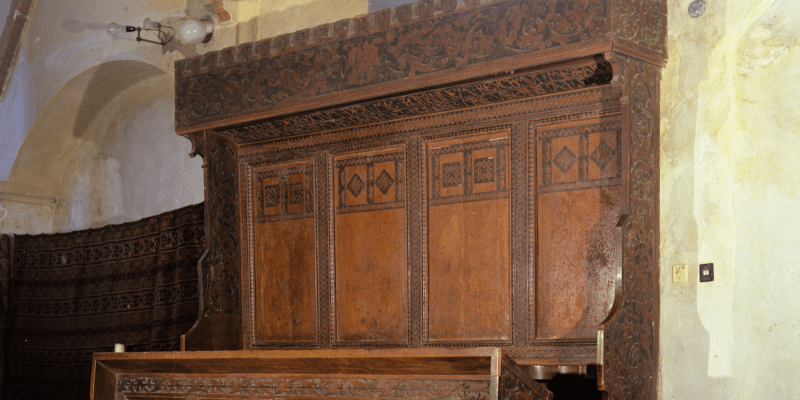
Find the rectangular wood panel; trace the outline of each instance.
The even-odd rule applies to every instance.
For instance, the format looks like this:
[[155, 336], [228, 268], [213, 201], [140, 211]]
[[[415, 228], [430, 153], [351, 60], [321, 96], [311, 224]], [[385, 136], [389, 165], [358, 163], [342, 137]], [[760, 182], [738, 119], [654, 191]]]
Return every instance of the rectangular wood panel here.
[[426, 341], [430, 343], [468, 342], [472, 343], [507, 342], [511, 340], [511, 273], [509, 160], [510, 156], [509, 129], [504, 128], [491, 131], [476, 132], [457, 138], [428, 142], [428, 215], [427, 243], [428, 259], [427, 272], [424, 282]]
[[338, 156], [334, 158], [335, 216], [335, 263], [332, 273], [334, 281], [334, 342], [341, 344], [406, 344], [408, 339], [408, 250], [406, 201], [405, 148], [392, 148]]
[[267, 167], [255, 170], [253, 174], [254, 189], [253, 202], [255, 210], [253, 284], [255, 292], [254, 317], [255, 327], [255, 343], [316, 343], [318, 339], [317, 328], [316, 259], [314, 207], [314, 166], [310, 161], [300, 163]]
[[539, 152], [537, 161], [538, 195], [537, 315], [536, 338], [540, 340], [563, 339], [594, 339], [596, 328], [609, 313], [613, 300], [614, 270], [614, 228], [620, 216], [622, 203], [621, 176], [622, 147], [620, 135], [621, 129], [619, 122], [614, 120], [604, 121], [586, 121], [581, 125], [567, 125], [540, 129], [537, 135]]

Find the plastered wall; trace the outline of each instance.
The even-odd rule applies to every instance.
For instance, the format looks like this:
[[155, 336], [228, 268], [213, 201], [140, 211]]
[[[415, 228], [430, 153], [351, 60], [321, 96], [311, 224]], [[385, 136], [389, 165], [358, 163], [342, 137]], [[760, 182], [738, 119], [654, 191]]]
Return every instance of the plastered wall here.
[[43, 233], [76, 230], [133, 220], [201, 201], [203, 196], [201, 159], [188, 159], [190, 142], [176, 136], [174, 130], [174, 60], [367, 13], [367, 0], [316, 1], [312, 0], [275, 1], [245, 0], [221, 2], [233, 18], [219, 24], [213, 40], [207, 44], [188, 46], [176, 39], [164, 46], [135, 42], [135, 34], [123, 34], [115, 38], [106, 33], [107, 24], [140, 25], [145, 17], [177, 27], [184, 16], [201, 17], [215, 12], [210, 2], [203, 0], [84, 1], [80, 0], [39, 0], [28, 29], [8, 94], [0, 106], [0, 233]]
[[[800, 115], [797, 111], [800, 87], [799, 6], [788, 0], [708, 1], [705, 13], [695, 20], [687, 14], [688, 0], [669, 2], [669, 59], [662, 84], [661, 199], [661, 272], [662, 282], [661, 319], [662, 399], [777, 399], [800, 398], [800, 228]], [[715, 264], [715, 281], [698, 283], [698, 264], [710, 262]], [[674, 264], [688, 264], [688, 283], [672, 283], [671, 272]]]

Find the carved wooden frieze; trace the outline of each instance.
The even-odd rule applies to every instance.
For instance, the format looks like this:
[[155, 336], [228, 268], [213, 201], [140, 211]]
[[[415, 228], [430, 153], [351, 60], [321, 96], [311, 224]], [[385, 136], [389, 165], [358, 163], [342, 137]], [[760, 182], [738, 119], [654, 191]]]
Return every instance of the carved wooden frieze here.
[[92, 398], [96, 400], [129, 399], [243, 399], [265, 398], [291, 400], [328, 399], [481, 400], [551, 400], [552, 395], [545, 386], [537, 382], [499, 348], [476, 349], [406, 350], [308, 350], [148, 353], [133, 353], [127, 354], [99, 353], [94, 356]]
[[[609, 31], [607, 0], [537, 2], [529, 0], [510, 0], [473, 8], [456, 9], [455, 1], [425, 1], [406, 7], [418, 10], [419, 16], [402, 22], [399, 26], [387, 24], [370, 29], [358, 20], [330, 25], [328, 30], [316, 28], [297, 35], [274, 38], [176, 62], [176, 123], [179, 131], [185, 131], [192, 126], [222, 118], [227, 118], [306, 99], [436, 73], [442, 73], [506, 58], [606, 37]], [[438, 4], [449, 7], [442, 13], [437, 13], [433, 8]], [[420, 13], [423, 9], [434, 12]], [[353, 24], [354, 32], [348, 29]]]
[[392, 399], [405, 398], [419, 400], [489, 400], [489, 380], [417, 379], [331, 378], [274, 378], [252, 377], [189, 377], [121, 376], [116, 382], [116, 392], [129, 397], [138, 395], [245, 396], [266, 396], [289, 399], [356, 398]]
[[607, 84], [611, 81], [612, 73], [610, 63], [589, 58], [579, 62], [545, 70], [502, 77], [498, 79], [455, 86], [446, 90], [418, 93], [329, 110], [276, 118], [248, 125], [218, 130], [219, 134], [238, 143], [248, 143], [289, 137], [309, 133], [422, 116], [431, 114], [494, 104]]

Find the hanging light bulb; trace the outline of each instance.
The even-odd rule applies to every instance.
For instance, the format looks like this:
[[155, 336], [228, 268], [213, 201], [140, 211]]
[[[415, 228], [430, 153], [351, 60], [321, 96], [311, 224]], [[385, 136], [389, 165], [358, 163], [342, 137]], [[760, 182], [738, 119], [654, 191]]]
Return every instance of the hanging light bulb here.
[[[143, 27], [131, 26], [127, 25], [123, 26], [113, 22], [107, 25], [107, 30], [108, 34], [115, 38], [119, 36], [120, 33], [129, 32], [137, 32], [136, 42], [147, 42], [161, 45], [165, 45], [171, 41], [174, 36], [174, 29], [171, 27], [152, 20], [150, 18], [146, 18], [143, 22]], [[142, 37], [142, 32], [143, 32], [150, 37]], [[166, 28], [170, 31], [165, 31]]]
[[107, 30], [108, 34], [114, 37], [118, 36], [120, 33], [125, 32], [125, 28], [122, 26], [116, 23], [111, 23], [107, 25]]
[[192, 45], [203, 43], [207, 43], [210, 41], [214, 31], [214, 22], [211, 17], [204, 17], [202, 20], [194, 18], [186, 18], [180, 26], [178, 30], [180, 38], [187, 44]]
[[143, 29], [158, 30], [162, 28], [162, 24], [158, 22], [151, 20], [148, 16], [143, 22], [142, 27]]

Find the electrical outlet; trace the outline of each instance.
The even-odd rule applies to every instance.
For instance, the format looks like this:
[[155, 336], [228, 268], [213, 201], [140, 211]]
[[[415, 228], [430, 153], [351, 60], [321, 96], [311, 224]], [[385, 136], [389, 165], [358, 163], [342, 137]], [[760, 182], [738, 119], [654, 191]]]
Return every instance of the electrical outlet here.
[[714, 267], [713, 263], [707, 263], [705, 264], [700, 264], [699, 269], [699, 278], [700, 282], [709, 282], [714, 280]]
[[673, 269], [672, 278], [673, 283], [685, 283], [688, 281], [687, 276], [687, 265], [683, 264], [673, 265]]

